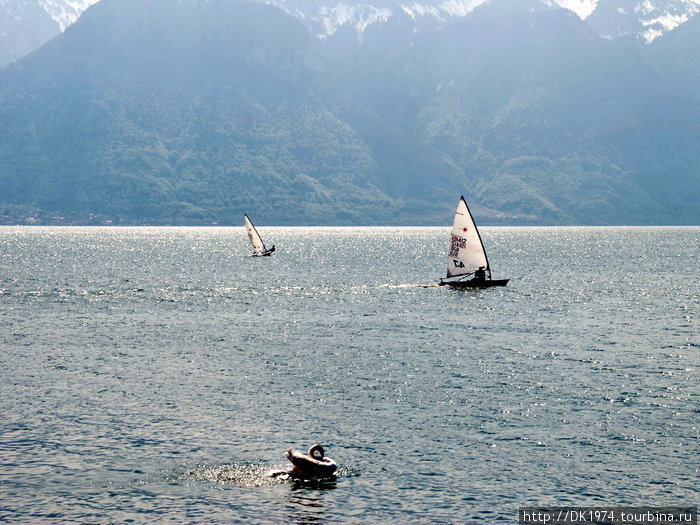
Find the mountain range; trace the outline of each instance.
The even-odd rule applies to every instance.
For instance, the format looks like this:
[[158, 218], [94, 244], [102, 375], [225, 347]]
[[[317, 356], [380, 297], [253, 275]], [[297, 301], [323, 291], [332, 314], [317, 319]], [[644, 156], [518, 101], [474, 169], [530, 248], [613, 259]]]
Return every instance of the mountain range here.
[[[4, 223], [30, 219], [41, 222], [172, 224], [239, 223], [243, 210], [276, 224], [445, 224], [458, 194], [465, 193], [477, 216], [490, 223], [547, 224], [698, 224], [700, 154], [695, 146], [700, 138], [700, 64], [695, 51], [700, 41], [700, 17], [693, 17], [657, 38], [633, 38], [621, 24], [613, 37], [593, 28], [594, 16], [612, 2], [579, 2], [580, 14], [543, 0], [463, 0], [461, 15], [448, 16], [436, 6], [374, 6], [387, 11], [372, 22], [332, 23], [309, 13], [319, 5], [271, 5], [233, 0], [100, 0], [56, 38], [0, 72], [0, 211]], [[665, 3], [692, 8], [696, 3], [679, 1]]]
[[82, 12], [98, 0], [0, 0], [0, 67], [4, 67], [11, 62], [20, 58], [57, 36], [78, 19]]
[[[409, 16], [414, 31], [427, 30], [442, 26], [453, 18], [464, 17], [488, 0], [430, 0], [407, 2], [392, 0], [376, 0], [371, 3], [324, 2], [317, 0], [258, 0], [264, 3], [274, 5], [303, 22], [313, 34], [322, 39], [331, 36], [337, 31], [351, 28], [360, 40], [366, 29], [373, 25], [382, 24], [393, 18]], [[606, 38], [617, 38], [631, 35], [649, 42], [673, 30], [700, 12], [700, 0], [540, 0], [541, 4], [554, 8], [565, 8], [575, 13], [600, 35]], [[100, 0], [0, 0], [0, 68], [20, 58], [57, 36], [78, 19], [82, 12]]]

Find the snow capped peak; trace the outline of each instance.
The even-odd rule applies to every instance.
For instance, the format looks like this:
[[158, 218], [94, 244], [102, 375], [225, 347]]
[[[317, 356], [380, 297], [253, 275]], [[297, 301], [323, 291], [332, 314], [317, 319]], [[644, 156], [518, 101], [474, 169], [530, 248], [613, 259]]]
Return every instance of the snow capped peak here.
[[321, 7], [318, 11], [318, 18], [321, 22], [323, 26], [324, 32], [318, 35], [321, 39], [333, 34], [341, 27], [345, 25], [352, 25], [359, 35], [370, 25], [379, 22], [385, 22], [393, 15], [393, 11], [389, 8], [379, 8], [369, 5], [362, 4], [356, 5], [351, 5], [339, 3], [334, 6], [327, 6]]
[[39, 4], [49, 15], [53, 20], [57, 22], [62, 33], [69, 25], [75, 22], [83, 11], [100, 0], [39, 0]]
[[[275, 6], [303, 22], [312, 33], [324, 40], [344, 27], [352, 28], [356, 32], [358, 40], [363, 40], [363, 33], [368, 27], [386, 22], [396, 16], [408, 16], [413, 22], [415, 31], [438, 28], [451, 18], [467, 17], [477, 8], [493, 0], [359, 0], [302, 0], [253, 0]], [[700, 13], [700, 0], [540, 0], [542, 4], [554, 9], [567, 9], [589, 24], [597, 33], [605, 38], [615, 39], [624, 35], [635, 35], [648, 43], [674, 29]], [[100, 0], [0, 0], [0, 8], [7, 19], [24, 20], [27, 6], [40, 7], [57, 25], [61, 32], [78, 19], [81, 13]]]
[[401, 9], [415, 20], [421, 16], [432, 16], [439, 20], [444, 20], [443, 14], [449, 16], [464, 17], [477, 7], [487, 2], [489, 0], [445, 0], [436, 5], [424, 4], [415, 3], [411, 5], [400, 5]]
[[419, 17], [429, 15], [433, 16], [436, 18], [440, 18], [440, 12], [438, 8], [433, 6], [420, 5], [420, 4], [415, 3], [412, 5], [400, 5], [401, 9], [413, 19], [415, 20]]
[[[478, 7], [491, 0], [414, 0], [404, 3], [395, 3], [391, 0], [371, 0], [378, 8], [368, 3], [356, 4], [349, 0], [332, 5], [322, 3], [326, 0], [261, 0], [277, 5], [289, 13], [313, 25], [313, 31], [321, 38], [326, 38], [345, 26], [354, 27], [361, 41], [363, 31], [371, 25], [387, 21], [398, 13], [406, 14], [419, 25], [431, 19], [442, 22], [454, 17], [459, 18], [467, 16]], [[617, 38], [623, 35], [633, 34], [649, 42], [684, 23], [700, 11], [700, 0], [579, 0], [541, 0], [542, 4], [554, 8], [564, 8], [574, 13], [582, 20], [597, 20], [590, 25], [600, 30], [599, 34], [605, 38]], [[305, 1], [304, 16], [300, 16], [298, 9], [292, 10], [290, 4]]]
[[577, 14], [583, 21], [594, 12], [598, 4], [598, 0], [554, 0], [556, 4], [563, 8], [570, 10]]
[[700, 0], [691, 0], [661, 1], [653, 3], [649, 0], [645, 0], [637, 5], [634, 10], [644, 28], [642, 36], [647, 43], [648, 43], [686, 22], [693, 16], [700, 13]]
[[455, 16], [464, 17], [476, 8], [486, 2], [488, 0], [446, 0], [439, 4], [439, 8], [446, 13]]

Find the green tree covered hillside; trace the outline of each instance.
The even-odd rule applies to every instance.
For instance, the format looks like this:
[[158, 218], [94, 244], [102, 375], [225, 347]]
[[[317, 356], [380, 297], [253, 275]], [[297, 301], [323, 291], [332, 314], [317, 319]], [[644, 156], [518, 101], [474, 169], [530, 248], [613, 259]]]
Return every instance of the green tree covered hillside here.
[[101, 0], [56, 39], [0, 73], [0, 215], [5, 223], [21, 222], [29, 215], [44, 221], [128, 224], [239, 224], [244, 211], [269, 224], [445, 224], [460, 193], [465, 193], [484, 222], [538, 224], [698, 224], [700, 95], [690, 84], [700, 70], [691, 50], [700, 33], [697, 23], [680, 29], [662, 45], [645, 46], [633, 40], [603, 40], [567, 11], [532, 7], [524, 1], [493, 0], [462, 19], [417, 35], [407, 32], [400, 19], [368, 30], [362, 41], [341, 32], [325, 40], [314, 38], [300, 22], [274, 7], [235, 0]]

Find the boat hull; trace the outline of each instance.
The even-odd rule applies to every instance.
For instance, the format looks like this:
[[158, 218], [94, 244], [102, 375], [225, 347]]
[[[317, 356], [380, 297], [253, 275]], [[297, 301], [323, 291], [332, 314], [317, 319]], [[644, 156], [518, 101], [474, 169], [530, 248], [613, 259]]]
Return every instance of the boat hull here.
[[250, 255], [253, 257], [264, 257], [269, 256], [275, 251], [275, 247], [273, 246], [272, 248], [265, 250], [261, 252], [256, 252]]
[[459, 281], [440, 281], [440, 286], [449, 286], [457, 288], [486, 288], [496, 286], [506, 286], [510, 279], [497, 279], [477, 280], [473, 280]]

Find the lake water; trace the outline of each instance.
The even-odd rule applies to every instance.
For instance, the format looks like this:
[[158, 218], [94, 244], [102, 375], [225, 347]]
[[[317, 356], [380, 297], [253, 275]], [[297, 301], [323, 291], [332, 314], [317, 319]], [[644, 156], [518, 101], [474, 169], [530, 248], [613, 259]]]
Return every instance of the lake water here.
[[[514, 523], [519, 505], [694, 505], [698, 503], [700, 442], [700, 352], [697, 320], [700, 292], [700, 228], [481, 228], [496, 278], [511, 277], [508, 287], [461, 291], [435, 285], [445, 273], [449, 228], [258, 228], [266, 241], [278, 245], [272, 258], [251, 258], [243, 228], [74, 228], [2, 227], [0, 239], [0, 521], [11, 523]], [[304, 450], [317, 441], [340, 466], [337, 479], [313, 483], [273, 481], [264, 473], [283, 465], [287, 446]]]

